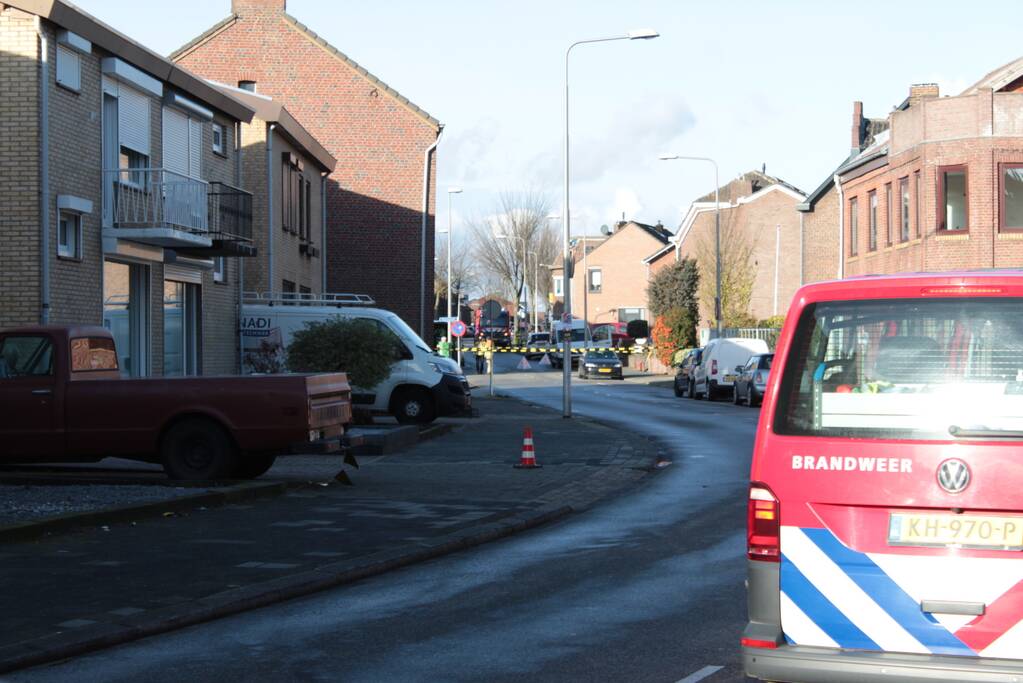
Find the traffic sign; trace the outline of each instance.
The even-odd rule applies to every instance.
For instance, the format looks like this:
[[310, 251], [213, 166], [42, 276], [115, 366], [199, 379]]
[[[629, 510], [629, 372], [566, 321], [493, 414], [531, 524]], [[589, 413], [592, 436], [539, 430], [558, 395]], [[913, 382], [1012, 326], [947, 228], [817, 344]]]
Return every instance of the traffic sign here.
[[460, 338], [466, 333], [467, 329], [463, 321], [457, 320], [451, 324], [451, 332], [452, 336]]

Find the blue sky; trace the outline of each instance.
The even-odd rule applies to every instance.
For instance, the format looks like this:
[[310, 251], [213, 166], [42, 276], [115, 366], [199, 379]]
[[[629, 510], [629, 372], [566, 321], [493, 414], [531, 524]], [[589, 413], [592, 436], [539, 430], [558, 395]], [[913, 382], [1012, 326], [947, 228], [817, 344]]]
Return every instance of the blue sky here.
[[[563, 54], [570, 42], [651, 26], [662, 34], [657, 40], [586, 45], [572, 53], [573, 228], [596, 233], [600, 225], [621, 217], [675, 226], [689, 201], [713, 187], [709, 165], [656, 161], [661, 152], [715, 157], [724, 180], [765, 164], [768, 172], [810, 192], [849, 151], [852, 100], [863, 100], [867, 116], [882, 116], [906, 97], [910, 83], [938, 82], [944, 94], [955, 94], [987, 72], [1023, 54], [1018, 32], [1023, 5], [1012, 2], [876, 2], [844, 3], [785, 0], [723, 3], [674, 0], [519, 0], [515, 2], [391, 0], [379, 2], [288, 0], [288, 12], [447, 125], [439, 156], [438, 226], [447, 224], [445, 187], [458, 184], [466, 191], [455, 198], [455, 232], [464, 217], [486, 215], [500, 191], [536, 188], [548, 191], [555, 206], [561, 203]], [[140, 3], [136, 0], [78, 0], [82, 8], [164, 55], [229, 14], [230, 0], [182, 0]]]

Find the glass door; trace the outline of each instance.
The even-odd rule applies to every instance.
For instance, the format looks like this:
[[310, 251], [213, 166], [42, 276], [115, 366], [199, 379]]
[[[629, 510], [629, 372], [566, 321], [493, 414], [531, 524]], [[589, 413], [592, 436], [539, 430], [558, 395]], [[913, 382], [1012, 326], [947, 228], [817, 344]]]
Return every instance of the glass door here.
[[104, 327], [110, 330], [115, 340], [121, 373], [133, 377], [145, 376], [149, 374], [148, 362], [149, 308], [148, 300], [149, 284], [148, 266], [143, 265], [104, 261]]
[[165, 280], [164, 287], [164, 376], [198, 375], [200, 366], [199, 313], [201, 309], [199, 285], [169, 280]]

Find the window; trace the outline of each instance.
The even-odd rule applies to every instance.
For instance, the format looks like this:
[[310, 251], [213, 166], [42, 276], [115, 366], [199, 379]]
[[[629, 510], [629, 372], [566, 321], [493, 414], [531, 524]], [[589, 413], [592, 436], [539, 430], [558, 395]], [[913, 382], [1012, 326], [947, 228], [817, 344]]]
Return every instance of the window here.
[[213, 269], [212, 276], [215, 283], [226, 283], [226, 260], [224, 256], [216, 256], [213, 260]]
[[256, 92], [256, 88], [257, 84], [255, 81], [247, 80], [239, 80], [238, 83], [238, 87], [239, 89], [251, 92]]
[[830, 302], [808, 306], [798, 323], [778, 390], [779, 401], [775, 425], [777, 433], [829, 437], [950, 439], [949, 427], [985, 425], [1004, 430], [1023, 430], [1023, 395], [1019, 395], [1016, 379], [1023, 364], [1023, 328], [1019, 323], [1020, 298], [949, 298]]
[[905, 242], [909, 240], [911, 231], [910, 220], [910, 202], [909, 179], [910, 178], [906, 177], [899, 180], [900, 194], [900, 241]]
[[618, 308], [618, 322], [627, 323], [633, 320], [645, 320], [645, 310], [641, 308]]
[[560, 297], [564, 295], [564, 291], [563, 282], [564, 284], [563, 276], [552, 276], [553, 283], [554, 295]]
[[856, 256], [858, 252], [858, 203], [857, 198], [851, 198], [849, 205], [849, 256]]
[[80, 91], [81, 81], [81, 71], [80, 56], [77, 52], [62, 45], [58, 45], [56, 51], [56, 82], [60, 85], [76, 92]]
[[311, 221], [311, 181], [307, 179], [305, 182], [305, 222], [306, 230], [303, 238], [308, 241], [311, 241], [312, 222]]
[[120, 183], [139, 189], [147, 189], [148, 175], [146, 171], [150, 165], [148, 156], [127, 147], [121, 145], [119, 154]]
[[920, 203], [920, 191], [921, 187], [920, 180], [920, 171], [916, 171], [914, 174], [913, 201], [914, 199], [914, 220], [916, 231], [916, 236], [918, 239], [921, 235], [921, 225], [919, 209]]
[[588, 291], [591, 293], [600, 293], [602, 288], [602, 273], [601, 269], [589, 269], [588, 274]]
[[303, 164], [292, 153], [284, 152], [282, 156], [282, 228], [286, 231], [299, 234], [305, 234], [306, 230], [304, 223], [308, 217], [306, 206], [305, 180], [303, 174]]
[[868, 193], [869, 214], [868, 225], [869, 233], [869, 250], [874, 252], [877, 248], [877, 216], [878, 202], [875, 190]]
[[77, 259], [82, 259], [81, 246], [81, 215], [75, 212], [60, 210], [58, 216], [57, 255], [62, 258]]
[[282, 282], [282, 287], [283, 299], [291, 299], [295, 298], [295, 294], [297, 290], [295, 282], [284, 279]]
[[999, 228], [1005, 230], [1023, 230], [1023, 163], [1013, 163], [1009, 164], [1000, 164], [1001, 202], [999, 209]]
[[886, 246], [892, 246], [892, 213], [893, 209], [892, 200], [892, 186], [890, 182], [885, 185], [885, 214]]
[[71, 362], [71, 372], [108, 371], [118, 371], [117, 358], [114, 341], [108, 338], [77, 338], [71, 340], [70, 346]]
[[27, 376], [48, 376], [53, 374], [52, 344], [48, 337], [34, 336], [11, 336], [0, 342], [0, 379]]
[[968, 198], [967, 191], [968, 187], [967, 170], [965, 165], [941, 167], [938, 170], [938, 202], [937, 229], [941, 231], [968, 231]]
[[198, 284], [164, 280], [164, 357], [163, 376], [190, 376], [199, 374], [200, 370], [201, 309], [200, 288]]
[[298, 199], [298, 234], [301, 240], [306, 239], [307, 231], [306, 219], [307, 219], [305, 184], [304, 178], [302, 174], [298, 174]]
[[225, 149], [226, 147], [225, 129], [223, 125], [215, 122], [212, 125], [212, 151], [217, 154], [222, 156], [226, 155]]

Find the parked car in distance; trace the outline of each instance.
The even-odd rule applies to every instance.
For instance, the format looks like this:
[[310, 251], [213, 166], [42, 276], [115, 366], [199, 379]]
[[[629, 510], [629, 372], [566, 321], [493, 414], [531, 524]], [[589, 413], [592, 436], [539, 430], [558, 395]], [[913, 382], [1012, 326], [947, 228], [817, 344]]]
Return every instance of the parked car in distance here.
[[685, 353], [681, 361], [676, 367], [676, 373], [674, 381], [674, 392], [676, 397], [681, 397], [687, 394], [692, 398], [694, 391], [693, 387], [694, 381], [693, 371], [700, 362], [703, 351], [703, 347], [692, 349]]
[[258, 477], [272, 466], [277, 456], [289, 453], [337, 452], [345, 425], [351, 422], [350, 388], [344, 373], [305, 375], [133, 378], [122, 378], [112, 332], [102, 327], [34, 326], [0, 331], [0, 447], [0, 462], [95, 462], [110, 456], [160, 463], [171, 478], [208, 480]]
[[586, 380], [592, 376], [609, 379], [623, 379], [623, 370], [621, 360], [613, 350], [607, 349], [600, 349], [596, 350], [589, 350], [584, 354], [579, 363], [579, 377]]
[[704, 348], [700, 363], [695, 367], [694, 374], [693, 391], [690, 395], [691, 398], [705, 397], [709, 400], [714, 400], [722, 396], [731, 396], [733, 383], [737, 375], [735, 368], [746, 363], [752, 355], [770, 352], [766, 342], [759, 339], [735, 338], [718, 338], [710, 341]]
[[747, 500], [747, 559], [748, 621], [740, 638], [746, 676], [767, 681], [1010, 681], [1023, 678], [1023, 511], [1021, 449], [1023, 442], [1023, 330], [1019, 314], [1023, 298], [1023, 272], [999, 271], [864, 277], [807, 285], [796, 293], [781, 334], [756, 434]]
[[750, 407], [755, 407], [762, 402], [770, 373], [770, 368], [774, 357], [773, 353], [753, 355], [745, 365], [735, 367], [738, 375], [733, 384], [733, 402], [737, 405], [744, 401]]
[[548, 352], [550, 344], [550, 332], [535, 332], [529, 334], [526, 344], [527, 349], [539, 348], [542, 351], [537, 351], [527, 350], [524, 354], [525, 358], [532, 360], [541, 358], [544, 354]]

